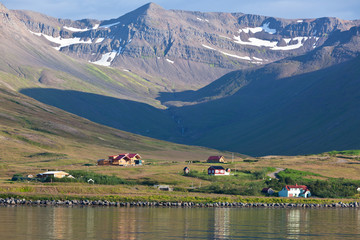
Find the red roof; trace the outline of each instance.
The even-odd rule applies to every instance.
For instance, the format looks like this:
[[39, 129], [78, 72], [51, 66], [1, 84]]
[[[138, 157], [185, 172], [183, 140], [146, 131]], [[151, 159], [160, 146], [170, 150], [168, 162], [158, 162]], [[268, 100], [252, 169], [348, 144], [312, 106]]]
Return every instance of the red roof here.
[[224, 156], [211, 156], [207, 159], [210, 160], [219, 160]]
[[115, 160], [119, 160], [124, 158], [128, 158], [128, 154], [121, 154], [117, 155], [109, 156], [109, 159]]
[[141, 157], [139, 154], [135, 153], [130, 153], [126, 155], [130, 158], [135, 158], [133, 157], [138, 156], [138, 158], [142, 158]]
[[308, 190], [307, 187], [308, 186], [303, 185], [299, 185], [295, 184], [297, 185], [287, 185], [284, 187], [288, 190], [290, 190], [290, 188], [300, 188], [304, 190], [304, 191]]

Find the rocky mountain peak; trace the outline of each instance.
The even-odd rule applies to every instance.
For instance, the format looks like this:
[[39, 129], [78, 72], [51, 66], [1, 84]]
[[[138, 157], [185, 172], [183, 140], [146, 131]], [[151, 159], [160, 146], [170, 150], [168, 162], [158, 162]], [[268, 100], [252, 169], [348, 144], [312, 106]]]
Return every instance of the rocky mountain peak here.
[[157, 4], [152, 2], [146, 4], [142, 7], [145, 8], [149, 9], [147, 10], [155, 11], [160, 10], [164, 10], [164, 8]]
[[138, 8], [133, 11], [132, 11], [125, 15], [123, 16], [130, 15], [134, 16], [149, 15], [158, 14], [162, 12], [163, 12], [167, 11], [159, 5], [158, 5], [154, 3], [150, 2]]

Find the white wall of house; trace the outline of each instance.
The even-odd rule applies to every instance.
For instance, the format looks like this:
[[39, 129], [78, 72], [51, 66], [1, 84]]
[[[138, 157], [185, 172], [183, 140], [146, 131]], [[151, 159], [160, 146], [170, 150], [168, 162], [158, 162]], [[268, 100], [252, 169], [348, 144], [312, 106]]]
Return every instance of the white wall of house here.
[[279, 190], [279, 197], [299, 197], [299, 195], [301, 192], [301, 188], [290, 188], [290, 190], [288, 190], [284, 187], [280, 192]]

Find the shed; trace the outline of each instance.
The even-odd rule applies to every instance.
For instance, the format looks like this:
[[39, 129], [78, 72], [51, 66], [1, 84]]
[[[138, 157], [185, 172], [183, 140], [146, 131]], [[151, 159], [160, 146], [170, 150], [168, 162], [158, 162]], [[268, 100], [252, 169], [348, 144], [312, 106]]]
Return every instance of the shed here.
[[272, 195], [273, 195], [275, 191], [271, 188], [263, 188], [261, 192], [265, 194]]
[[97, 165], [111, 165], [111, 161], [110, 163], [109, 159], [100, 159], [97, 161]]
[[173, 188], [168, 185], [154, 185], [154, 187], [160, 190], [165, 191], [173, 191]]

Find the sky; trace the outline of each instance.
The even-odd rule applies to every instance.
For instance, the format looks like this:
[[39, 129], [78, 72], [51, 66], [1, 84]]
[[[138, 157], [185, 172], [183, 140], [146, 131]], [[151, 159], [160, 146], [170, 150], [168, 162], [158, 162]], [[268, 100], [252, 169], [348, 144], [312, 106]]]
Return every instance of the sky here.
[[[174, 9], [195, 11], [208, 12], [238, 12], [293, 19], [327, 17], [336, 17], [348, 20], [360, 19], [360, 0], [264, 0], [169, 0], [153, 0], [153, 2], [161, 6], [166, 9]], [[151, 0], [30, 0], [0, 0], [8, 9], [20, 9], [31, 10], [45, 14], [53, 17], [62, 18], [68, 18], [74, 20], [89, 18], [101, 20], [106, 20], [119, 17], [149, 2]]]

